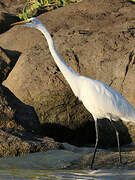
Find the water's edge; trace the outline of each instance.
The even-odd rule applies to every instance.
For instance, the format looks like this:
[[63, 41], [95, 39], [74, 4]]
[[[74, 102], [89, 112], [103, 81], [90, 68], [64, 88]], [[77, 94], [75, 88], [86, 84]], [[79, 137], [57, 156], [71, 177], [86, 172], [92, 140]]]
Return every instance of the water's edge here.
[[[46, 152], [34, 153], [23, 156], [17, 157], [0, 158], [0, 179], [7, 179], [5, 180], [12, 179], [18, 180], [27, 179], [87, 179], [99, 179], [103, 180], [107, 179], [112, 180], [117, 178], [125, 180], [131, 180], [129, 179], [135, 180], [134, 159], [126, 159], [126, 154], [132, 154], [132, 148], [128, 148], [129, 152], [123, 152], [122, 155], [124, 161], [127, 161], [125, 165], [121, 167], [117, 167], [118, 157], [118, 153], [107, 150], [98, 150], [96, 157], [94, 166], [98, 170], [90, 170], [89, 166], [90, 164], [90, 160], [92, 156], [93, 148], [79, 148], [65, 143], [64, 145], [66, 149], [64, 150], [55, 150]], [[124, 151], [127, 149], [123, 147]], [[113, 157], [113, 162], [112, 160]]]

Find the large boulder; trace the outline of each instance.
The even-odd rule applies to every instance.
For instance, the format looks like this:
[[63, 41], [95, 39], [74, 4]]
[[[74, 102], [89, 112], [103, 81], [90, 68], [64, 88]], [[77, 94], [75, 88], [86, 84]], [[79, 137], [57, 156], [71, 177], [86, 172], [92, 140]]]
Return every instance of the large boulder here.
[[30, 106], [23, 103], [17, 98], [14, 95], [9, 89], [1, 85], [0, 86], [0, 157], [14, 156], [23, 155], [29, 153], [47, 151], [49, 150], [58, 149], [62, 147], [60, 143], [55, 142], [53, 139], [46, 137], [39, 136], [41, 130], [39, 121], [33, 107]]
[[[76, 71], [81, 74], [103, 81], [122, 94], [135, 106], [134, 95], [135, 97], [134, 72], [134, 51], [135, 44], [134, 37], [134, 14], [135, 6], [125, 3], [122, 4], [120, 0], [114, 2], [101, 0], [91, 1], [86, 0], [76, 4], [67, 6], [39, 16], [39, 18], [47, 27], [50, 33], [53, 33], [55, 43], [58, 51], [67, 63]], [[46, 40], [39, 31], [32, 29], [18, 26], [5, 33], [0, 38], [0, 42], [2, 42], [2, 47], [18, 51], [22, 53], [14, 68], [6, 80], [3, 84], [9, 88], [19, 99], [28, 104], [34, 106], [40, 120], [43, 125], [52, 123], [75, 130], [81, 127], [85, 126], [84, 132], [88, 132], [84, 135], [90, 137], [95, 136], [93, 129], [93, 123], [90, 131], [88, 131], [90, 124], [86, 123], [90, 119], [92, 122], [92, 117], [89, 112], [87, 112], [83, 106], [74, 96], [69, 86], [53, 60], [50, 54]], [[121, 134], [121, 142], [128, 143], [132, 140], [135, 140], [134, 135], [133, 135], [135, 131], [130, 122], [129, 125], [120, 122], [117, 124]], [[102, 144], [114, 144], [114, 140], [110, 137], [112, 132], [108, 121], [102, 121], [100, 130], [102, 137]]]
[[[61, 144], [56, 142], [52, 139], [47, 137], [42, 137], [38, 135], [41, 134], [41, 127], [36, 113], [33, 107], [25, 104], [18, 99], [9, 89], [0, 84], [0, 157], [14, 156], [27, 154], [28, 153], [45, 151], [55, 149], [61, 148]], [[6, 50], [0, 47], [0, 82], [1, 82], [6, 79], [9, 73], [12, 69], [16, 62], [20, 54], [19, 52]]]
[[5, 127], [12, 128], [19, 128], [28, 130], [31, 132], [36, 132], [40, 131], [40, 124], [37, 116], [35, 111], [33, 107], [25, 104], [18, 99], [9, 89], [1, 85], [0, 86], [0, 123], [1, 124], [0, 127], [3, 128], [7, 128]]

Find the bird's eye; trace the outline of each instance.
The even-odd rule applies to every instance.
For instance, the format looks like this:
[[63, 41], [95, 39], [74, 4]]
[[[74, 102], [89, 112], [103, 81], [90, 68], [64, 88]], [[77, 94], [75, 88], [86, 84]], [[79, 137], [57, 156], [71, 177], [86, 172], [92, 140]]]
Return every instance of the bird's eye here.
[[33, 23], [35, 21], [31, 20], [30, 19], [29, 23]]

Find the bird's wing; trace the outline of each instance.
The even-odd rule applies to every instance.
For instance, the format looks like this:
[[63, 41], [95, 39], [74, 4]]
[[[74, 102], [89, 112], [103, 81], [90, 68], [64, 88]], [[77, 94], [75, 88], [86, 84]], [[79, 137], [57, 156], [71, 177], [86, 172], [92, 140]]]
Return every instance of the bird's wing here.
[[98, 116], [98, 118], [109, 118], [111, 115], [113, 119], [122, 119], [123, 117], [128, 119], [130, 117], [134, 115], [135, 118], [135, 110], [131, 104], [119, 93], [104, 83], [103, 82], [87, 78], [81, 78], [83, 79], [82, 83], [81, 94], [81, 99], [84, 105], [94, 116]]

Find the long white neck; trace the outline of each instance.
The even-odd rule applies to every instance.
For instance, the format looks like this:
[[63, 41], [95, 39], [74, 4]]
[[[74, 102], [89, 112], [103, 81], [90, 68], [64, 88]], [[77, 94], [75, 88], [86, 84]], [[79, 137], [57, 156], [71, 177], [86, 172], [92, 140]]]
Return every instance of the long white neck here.
[[54, 60], [62, 73], [69, 84], [71, 88], [76, 96], [79, 96], [79, 92], [78, 85], [77, 81], [79, 74], [74, 71], [73, 70], [71, 67], [69, 67], [58, 53], [55, 47], [55, 45], [52, 38], [50, 34], [46, 28], [46, 27], [42, 25], [38, 27], [38, 31], [39, 29], [44, 35], [48, 43], [49, 49], [51, 53], [52, 57], [53, 55]]

